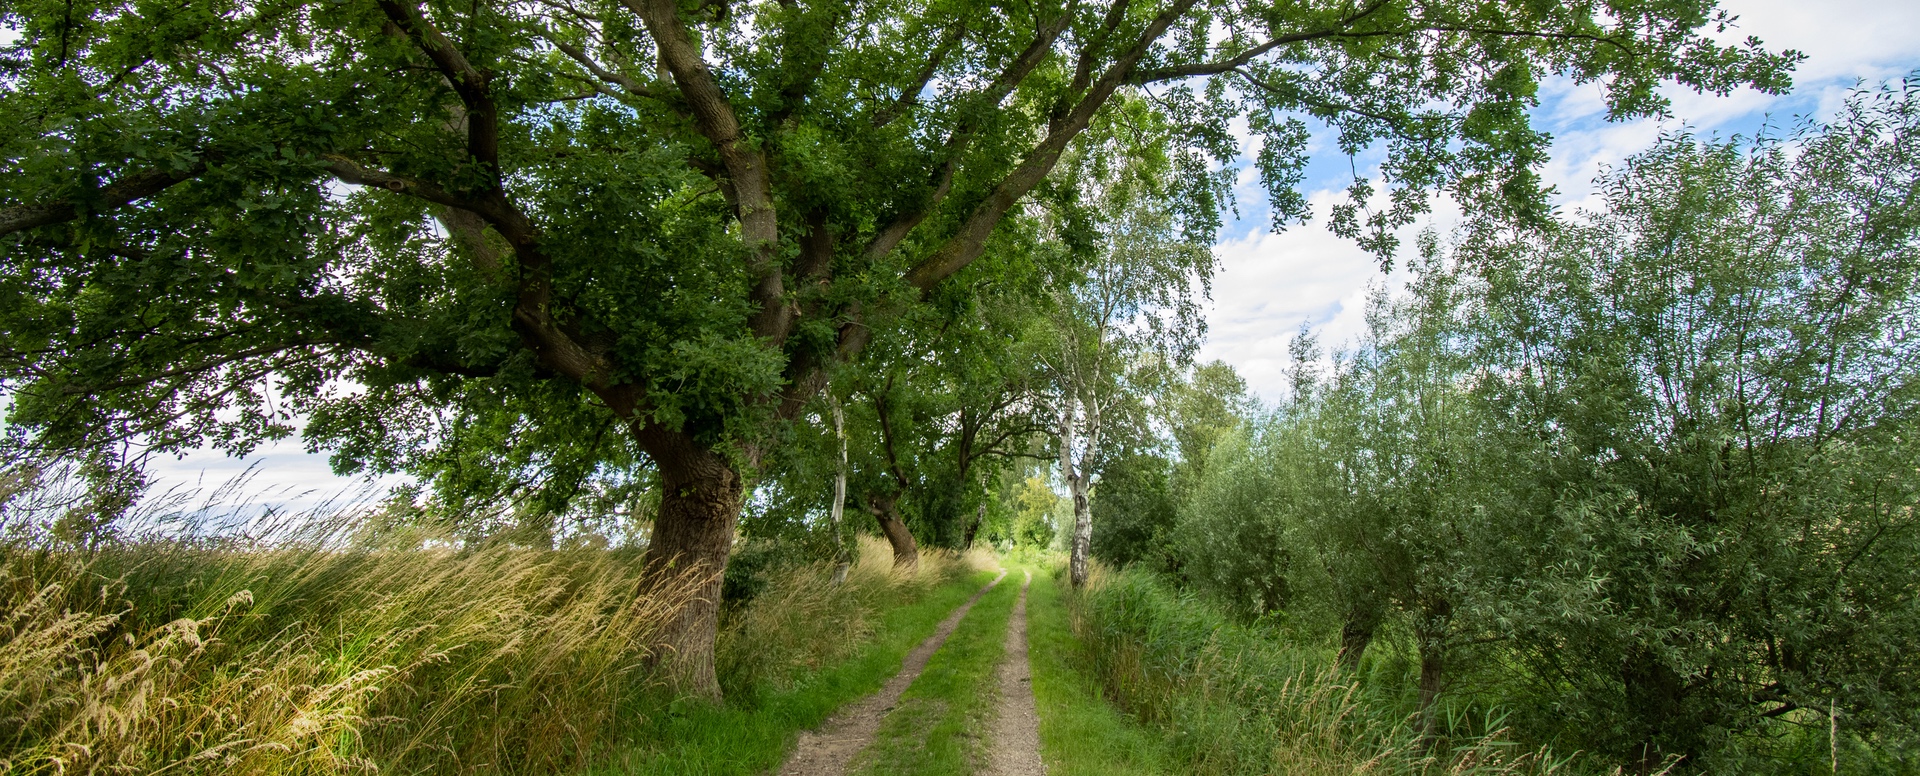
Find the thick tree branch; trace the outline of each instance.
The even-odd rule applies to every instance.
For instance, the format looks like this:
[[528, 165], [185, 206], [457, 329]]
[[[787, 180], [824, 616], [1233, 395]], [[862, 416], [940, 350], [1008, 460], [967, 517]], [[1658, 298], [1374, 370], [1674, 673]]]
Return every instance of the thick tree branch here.
[[940, 166], [936, 174], [934, 188], [924, 205], [901, 215], [881, 230], [868, 245], [864, 253], [868, 262], [876, 262], [890, 254], [917, 226], [925, 220], [950, 192], [958, 161], [956, 157], [952, 158]]
[[488, 207], [484, 201], [469, 196], [452, 193], [432, 183], [397, 175], [380, 170], [367, 168], [342, 155], [325, 155], [321, 157], [323, 167], [344, 183], [379, 188], [448, 207], [472, 211], [492, 220], [497, 214], [480, 213]]
[[829, 278], [838, 244], [838, 235], [829, 222], [827, 212], [823, 210], [813, 210], [806, 215], [806, 230], [800, 241], [800, 255], [795, 267], [795, 277], [800, 285], [823, 283]]
[[890, 418], [889, 405], [884, 395], [892, 391], [893, 375], [890, 374], [885, 388], [880, 392], [871, 395], [881, 433], [884, 453], [886, 457], [889, 470], [902, 492], [909, 488], [910, 482], [899, 463]]
[[343, 157], [328, 157], [328, 168], [347, 182], [369, 184], [475, 214], [486, 221], [512, 248], [519, 264], [518, 288], [512, 318], [515, 329], [543, 367], [577, 381], [600, 397], [621, 417], [631, 417], [641, 397], [636, 386], [615, 384], [611, 362], [581, 344], [581, 339], [553, 316], [552, 261], [542, 247], [538, 227], [504, 192], [499, 161], [498, 107], [491, 91], [491, 75], [473, 65], [447, 38], [421, 17], [417, 6], [395, 0], [377, 0], [392, 24], [427, 54], [463, 103], [468, 156], [486, 169], [488, 185], [475, 192], [451, 192], [430, 183], [366, 169]]
[[970, 214], [957, 233], [903, 276], [906, 283], [924, 292], [978, 258], [992, 232], [1011, 209], [1050, 173], [1071, 140], [1087, 127], [1096, 113], [1126, 80], [1132, 69], [1171, 24], [1193, 6], [1198, 0], [1177, 0], [1159, 14], [1129, 49], [1114, 61], [1088, 92], [1058, 123], [1058, 128], [1027, 155]]
[[1099, 34], [1085, 45], [1076, 64], [1075, 73], [1067, 94], [1072, 95], [1081, 93], [1089, 84], [1094, 65], [1115, 31], [1123, 20], [1130, 5], [1129, 0], [1114, 0], [1108, 9]]
[[784, 342], [791, 330], [794, 316], [785, 299], [783, 272], [779, 260], [779, 231], [766, 155], [744, 137], [735, 111], [680, 20], [676, 0], [625, 0], [626, 5], [640, 17], [655, 43], [661, 61], [673, 77], [689, 107], [698, 131], [715, 147], [732, 183], [742, 238], [749, 253], [750, 298], [759, 308], [748, 323], [753, 334], [777, 344]]
[[420, 15], [417, 5], [397, 0], [378, 0], [379, 6], [391, 22], [429, 57], [464, 103], [467, 116], [468, 154], [486, 167], [491, 182], [498, 189], [498, 108], [490, 90], [491, 74], [475, 67], [445, 36]]
[[[807, 229], [800, 239], [800, 253], [794, 269], [798, 293], [820, 292], [801, 307], [795, 301], [795, 317], [800, 318], [818, 315], [829, 303], [823, 294], [832, 276], [833, 262], [837, 247], [837, 233], [832, 229], [825, 211], [817, 210], [807, 213]], [[783, 376], [787, 385], [778, 399], [777, 416], [790, 419], [797, 415], [824, 384], [823, 360], [813, 347], [802, 347], [791, 353]]]
[[634, 96], [658, 100], [664, 98], [649, 85], [626, 74], [608, 69], [593, 59], [583, 49], [550, 36], [542, 36], [558, 50], [581, 65], [587, 72], [604, 83], [616, 86]]
[[485, 236], [486, 220], [470, 210], [449, 206], [441, 209], [437, 216], [451, 237], [471, 253], [475, 267], [480, 273], [490, 279], [499, 278], [505, 258], [500, 248]]
[[949, 192], [961, 156], [973, 138], [984, 118], [998, 108], [999, 104], [1046, 60], [1055, 42], [1069, 25], [1071, 13], [1063, 13], [1051, 23], [1039, 28], [1030, 44], [1007, 65], [985, 89], [972, 98], [973, 112], [963, 116], [942, 149], [943, 160], [932, 176], [933, 190], [924, 205], [897, 217], [879, 232], [865, 251], [868, 261], [877, 261], [892, 252], [944, 199]]
[[94, 193], [93, 197], [79, 197], [47, 203], [15, 206], [0, 211], [0, 236], [35, 228], [73, 220], [85, 212], [95, 212], [120, 208], [138, 200], [152, 196], [174, 185], [197, 177], [206, 171], [205, 160], [197, 160], [184, 168], [148, 170], [130, 174]]
[[[551, 261], [540, 247], [538, 231], [532, 222], [497, 191], [478, 197], [454, 194], [432, 184], [363, 167], [344, 157], [326, 157], [325, 167], [346, 183], [373, 186], [473, 214], [494, 227], [513, 249], [521, 269], [513, 318], [515, 329], [543, 367], [581, 383], [624, 414], [631, 412], [639, 396], [630, 386], [614, 386], [611, 366], [604, 357], [587, 349], [552, 317]], [[468, 240], [474, 235], [461, 233], [472, 225], [457, 216], [449, 225], [457, 239]], [[487, 261], [487, 256], [475, 256], [478, 261]]]

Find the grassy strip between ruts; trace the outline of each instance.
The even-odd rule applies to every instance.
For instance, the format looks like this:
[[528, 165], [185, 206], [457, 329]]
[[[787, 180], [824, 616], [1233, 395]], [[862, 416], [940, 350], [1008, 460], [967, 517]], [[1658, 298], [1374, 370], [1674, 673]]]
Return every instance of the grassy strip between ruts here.
[[631, 731], [631, 748], [591, 772], [598, 774], [673, 774], [677, 776], [721, 776], [759, 774], [779, 766], [791, 750], [799, 731], [817, 726], [840, 707], [877, 690], [899, 670], [906, 652], [933, 632], [938, 623], [995, 575], [990, 572], [976, 572], [958, 581], [936, 587], [917, 599], [883, 611], [871, 642], [853, 658], [830, 667], [786, 691], [760, 693], [748, 703], [719, 707], [684, 705], [658, 712]]
[[1004, 653], [1005, 629], [1019, 588], [1017, 572], [1013, 572], [973, 607], [883, 722], [871, 746], [858, 757], [852, 770], [857, 774], [879, 776], [967, 776], [984, 764], [995, 700], [996, 670]]
[[1049, 569], [1036, 569], [1028, 598], [1028, 637], [1033, 690], [1040, 719], [1042, 757], [1051, 776], [1091, 776], [1178, 773], [1159, 736], [1119, 712], [1104, 699], [1097, 680], [1073, 669], [1071, 660], [1084, 652], [1069, 628], [1069, 614], [1061, 587], [1066, 583], [1055, 574], [1062, 568], [1056, 565]]

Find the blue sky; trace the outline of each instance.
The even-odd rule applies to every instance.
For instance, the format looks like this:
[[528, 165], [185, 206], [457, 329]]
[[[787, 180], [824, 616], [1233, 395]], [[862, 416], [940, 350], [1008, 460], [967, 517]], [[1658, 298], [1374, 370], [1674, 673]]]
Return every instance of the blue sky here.
[[[1674, 120], [1607, 123], [1597, 90], [1554, 81], [1546, 84], [1536, 122], [1555, 136], [1554, 156], [1544, 175], [1559, 191], [1562, 206], [1576, 207], [1589, 200], [1594, 174], [1650, 144], [1663, 131], [1687, 124], [1703, 134], [1750, 134], [1769, 116], [1782, 125], [1797, 114], [1826, 114], [1855, 82], [1895, 80], [1920, 66], [1920, 4], [1911, 0], [1850, 0], [1810, 2], [1779, 0], [1725, 0], [1722, 5], [1742, 18], [1733, 36], [1757, 35], [1772, 49], [1796, 48], [1810, 56], [1798, 69], [1794, 92], [1777, 97], [1742, 91], [1724, 98], [1672, 91]], [[1268, 233], [1266, 204], [1250, 178], [1242, 178], [1239, 219], [1229, 224], [1215, 250], [1222, 270], [1215, 280], [1209, 337], [1200, 357], [1224, 360], [1238, 368], [1258, 395], [1271, 401], [1282, 394], [1288, 341], [1303, 324], [1315, 329], [1324, 345], [1349, 342], [1362, 330], [1365, 297], [1377, 283], [1393, 288], [1405, 274], [1381, 275], [1372, 257], [1324, 231], [1321, 220], [1277, 235]], [[158, 487], [213, 487], [253, 466], [252, 490], [277, 503], [306, 502], [366, 486], [331, 474], [324, 456], [305, 453], [297, 439], [266, 446], [242, 461], [211, 451], [156, 462], [152, 471]], [[1330, 150], [1315, 157], [1305, 184], [1320, 213], [1346, 183], [1350, 170], [1346, 157]], [[1451, 221], [1445, 206], [1423, 225], [1445, 230]]]
[[[1729, 38], [1760, 37], [1771, 50], [1795, 49], [1809, 55], [1796, 71], [1794, 91], [1777, 97], [1742, 90], [1724, 98], [1672, 89], [1673, 119], [1608, 123], [1597, 87], [1552, 80], [1545, 84], [1535, 125], [1554, 134], [1553, 158], [1543, 173], [1558, 190], [1563, 208], [1590, 203], [1592, 178], [1603, 168], [1649, 146], [1661, 132], [1688, 125], [1703, 135], [1750, 135], [1766, 121], [1785, 126], [1797, 114], [1827, 115], [1857, 81], [1879, 82], [1899, 78], [1920, 66], [1920, 3], [1879, 0], [1792, 2], [1781, 0], [1723, 0], [1722, 6], [1741, 18]], [[1326, 232], [1320, 220], [1275, 236], [1267, 231], [1267, 212], [1250, 178], [1242, 177], [1240, 220], [1228, 226], [1215, 250], [1221, 262], [1202, 359], [1221, 359], [1236, 367], [1259, 396], [1270, 401], [1283, 395], [1288, 341], [1304, 325], [1314, 328], [1324, 346], [1351, 342], [1363, 329], [1365, 299], [1377, 283], [1394, 289], [1405, 273], [1382, 275], [1372, 257]], [[1330, 149], [1315, 158], [1305, 185], [1320, 215], [1351, 176], [1348, 159]], [[1443, 203], [1432, 218], [1410, 231], [1429, 226], [1444, 232], [1453, 221]]]

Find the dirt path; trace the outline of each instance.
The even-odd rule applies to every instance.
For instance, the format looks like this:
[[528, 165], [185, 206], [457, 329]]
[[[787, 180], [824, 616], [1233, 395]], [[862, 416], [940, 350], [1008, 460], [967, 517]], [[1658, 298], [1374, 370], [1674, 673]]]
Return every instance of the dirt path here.
[[842, 776], [855, 756], [870, 744], [883, 718], [893, 709], [901, 695], [922, 672], [932, 655], [947, 639], [970, 609], [1005, 577], [1005, 570], [939, 624], [934, 633], [909, 652], [903, 660], [902, 669], [878, 691], [844, 708], [816, 729], [801, 734], [794, 753], [779, 772], [780, 776]]
[[1039, 753], [1038, 715], [1032, 690], [1026, 634], [1026, 600], [1032, 574], [1028, 570], [1008, 625], [1005, 656], [999, 668], [999, 696], [988, 765], [985, 774], [989, 776], [1044, 776], [1046, 770]]

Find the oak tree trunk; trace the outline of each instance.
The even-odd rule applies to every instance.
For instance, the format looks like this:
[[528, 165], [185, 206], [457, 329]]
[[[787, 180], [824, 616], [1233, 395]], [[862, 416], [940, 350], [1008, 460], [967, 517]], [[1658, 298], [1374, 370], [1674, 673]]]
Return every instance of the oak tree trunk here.
[[663, 494], [645, 558], [643, 596], [677, 584], [692, 584], [692, 597], [662, 629], [657, 640], [656, 666], [671, 688], [679, 695], [719, 702], [721, 694], [714, 667], [714, 651], [722, 582], [742, 502], [743, 480], [730, 461], [685, 433], [649, 429], [635, 434], [659, 469]]
[[918, 558], [917, 543], [899, 513], [897, 506], [897, 496], [883, 496], [870, 494], [868, 498], [869, 510], [873, 513], [892, 549], [894, 568], [910, 575], [917, 574]]

